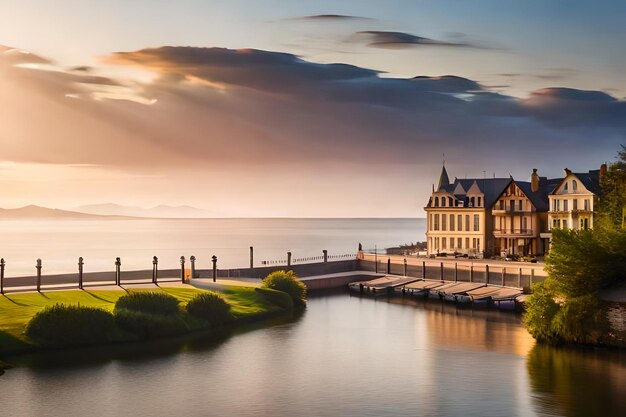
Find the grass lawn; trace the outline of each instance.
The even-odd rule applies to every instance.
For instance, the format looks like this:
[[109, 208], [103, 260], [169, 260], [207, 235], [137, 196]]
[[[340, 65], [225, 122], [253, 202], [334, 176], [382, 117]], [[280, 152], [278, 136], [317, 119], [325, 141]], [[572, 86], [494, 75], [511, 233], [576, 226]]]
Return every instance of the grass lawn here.
[[[124, 290], [85, 290], [54, 291], [38, 293], [26, 293], [8, 294], [0, 296], [0, 354], [8, 352], [17, 352], [33, 348], [28, 339], [24, 334], [25, 327], [32, 317], [46, 306], [58, 303], [97, 307], [112, 311], [118, 298], [126, 294]], [[241, 318], [283, 311], [283, 309], [270, 301], [260, 293], [249, 287], [233, 287], [224, 288], [222, 295], [231, 306], [231, 312], [237, 318]], [[134, 289], [129, 291], [163, 291], [179, 299], [181, 308], [196, 295], [206, 291], [189, 286], [190, 287], [162, 287], [158, 289]]]

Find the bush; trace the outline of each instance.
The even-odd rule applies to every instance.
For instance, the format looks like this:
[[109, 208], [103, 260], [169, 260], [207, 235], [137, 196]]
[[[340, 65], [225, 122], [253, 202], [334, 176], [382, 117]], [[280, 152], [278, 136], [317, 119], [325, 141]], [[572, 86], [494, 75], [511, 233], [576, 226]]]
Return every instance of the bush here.
[[526, 302], [526, 311], [523, 318], [525, 326], [531, 335], [538, 341], [552, 343], [560, 341], [560, 337], [555, 331], [552, 324], [555, 316], [559, 313], [560, 307], [554, 299], [554, 294], [547, 288], [545, 283], [537, 283], [532, 285], [532, 293], [528, 298]]
[[121, 309], [152, 314], [169, 315], [175, 314], [179, 312], [178, 299], [166, 293], [153, 291], [140, 291], [130, 293], [119, 298], [115, 305], [116, 312]]
[[255, 291], [262, 295], [265, 299], [278, 306], [284, 309], [289, 310], [293, 309], [294, 305], [293, 301], [290, 295], [284, 292], [275, 290], [268, 288], [255, 288]]
[[213, 325], [219, 325], [227, 322], [231, 320], [232, 316], [230, 313], [230, 305], [218, 294], [214, 292], [205, 292], [195, 296], [194, 298], [190, 300], [186, 306], [186, 309], [189, 314], [207, 321]]
[[116, 306], [115, 317], [115, 323], [122, 329], [142, 338], [148, 338], [168, 336], [185, 333], [189, 330], [187, 325], [179, 313], [175, 315], [154, 314], [146, 313], [141, 311], [124, 309], [118, 309]]
[[42, 346], [65, 346], [108, 342], [114, 340], [118, 333], [113, 315], [108, 311], [98, 308], [59, 304], [47, 307], [36, 314], [29, 322], [26, 328], [26, 334], [35, 342]]
[[294, 272], [295, 271], [286, 271], [276, 271], [271, 273], [263, 279], [262, 288], [268, 288], [287, 293], [291, 298], [295, 306], [304, 306], [306, 302], [306, 286], [302, 283]]

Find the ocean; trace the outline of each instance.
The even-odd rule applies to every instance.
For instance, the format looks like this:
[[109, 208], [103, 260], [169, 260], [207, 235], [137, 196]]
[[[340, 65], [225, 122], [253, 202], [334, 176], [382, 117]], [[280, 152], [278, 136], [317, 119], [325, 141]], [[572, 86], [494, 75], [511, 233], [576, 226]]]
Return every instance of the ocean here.
[[36, 259], [41, 258], [44, 274], [73, 272], [77, 270], [78, 257], [84, 257], [84, 272], [113, 270], [116, 256], [121, 258], [123, 270], [152, 269], [152, 256], [159, 257], [159, 268], [178, 268], [180, 256], [196, 256], [198, 269], [210, 268], [212, 255], [218, 256], [218, 268], [246, 267], [249, 263], [249, 247], [254, 246], [255, 266], [260, 266], [262, 261], [281, 261], [287, 258], [286, 252], [291, 251], [294, 259], [321, 256], [324, 248], [330, 256], [356, 253], [359, 242], [366, 249], [383, 248], [425, 240], [425, 219], [201, 219], [63, 220], [0, 220], [0, 256], [6, 260], [6, 276], [35, 275]]

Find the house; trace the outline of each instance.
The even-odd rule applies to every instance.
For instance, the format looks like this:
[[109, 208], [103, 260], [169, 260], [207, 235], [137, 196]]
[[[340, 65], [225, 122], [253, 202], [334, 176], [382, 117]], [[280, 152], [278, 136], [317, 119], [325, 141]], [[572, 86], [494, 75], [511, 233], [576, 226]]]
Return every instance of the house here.
[[[564, 177], [556, 186], [549, 196], [548, 228], [579, 229], [586, 229], [593, 228], [594, 218], [594, 208], [600, 195], [600, 178], [602, 172], [606, 173], [606, 166], [604, 163], [599, 170], [591, 170], [585, 173], [575, 173], [566, 168]], [[545, 235], [548, 239], [551, 235], [547, 233]]]
[[432, 194], [425, 209], [427, 216], [427, 255], [458, 254], [480, 257], [493, 255], [495, 248], [495, 240], [492, 232], [493, 226], [491, 211], [493, 205], [512, 180], [511, 178], [457, 179], [450, 182], [445, 166], [443, 165], [437, 188], [433, 187]]
[[498, 197], [492, 210], [494, 226], [493, 233], [495, 240], [495, 254], [502, 256], [517, 255], [521, 256], [532, 255], [542, 255], [546, 252], [548, 241], [540, 235], [547, 229], [549, 204], [548, 197], [552, 191], [561, 180], [557, 179], [550, 179], [538, 176], [537, 169], [533, 169], [530, 182], [512, 180], [503, 192]]

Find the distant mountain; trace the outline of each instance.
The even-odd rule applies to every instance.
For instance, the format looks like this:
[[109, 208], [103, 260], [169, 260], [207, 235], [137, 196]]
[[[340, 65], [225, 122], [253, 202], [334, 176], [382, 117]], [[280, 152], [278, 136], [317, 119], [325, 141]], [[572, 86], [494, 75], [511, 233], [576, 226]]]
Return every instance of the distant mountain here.
[[[0, 208], [0, 219], [32, 219], [43, 218], [48, 219], [52, 218], [75, 219], [87, 219], [102, 218], [103, 216], [63, 210], [46, 208], [34, 205], [30, 205], [24, 207], [12, 209], [4, 209]], [[120, 216], [108, 216], [117, 218]]]
[[113, 215], [139, 217], [162, 218], [202, 218], [215, 217], [214, 213], [209, 211], [185, 205], [178, 206], [160, 205], [150, 208], [145, 208], [134, 206], [125, 206], [112, 203], [101, 204], [83, 205], [72, 209], [78, 212], [95, 215]]

